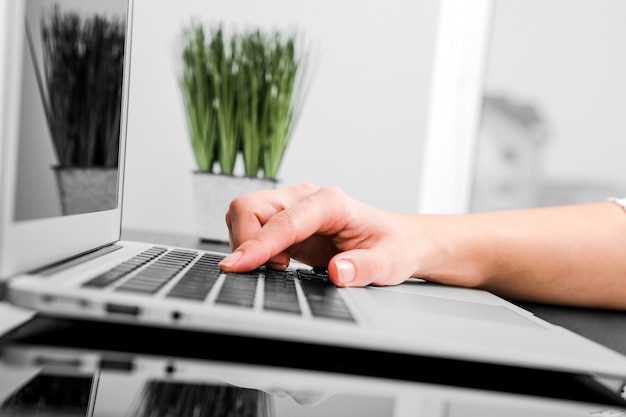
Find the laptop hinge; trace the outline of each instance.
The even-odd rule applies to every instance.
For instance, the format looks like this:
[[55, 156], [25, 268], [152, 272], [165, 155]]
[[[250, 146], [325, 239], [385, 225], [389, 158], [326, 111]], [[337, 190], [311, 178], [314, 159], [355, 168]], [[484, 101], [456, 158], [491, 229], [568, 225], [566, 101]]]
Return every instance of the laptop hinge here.
[[32, 274], [47, 276], [60, 272], [69, 268], [91, 260], [110, 253], [122, 248], [122, 246], [118, 244], [109, 244], [99, 248], [53, 264], [30, 272]]

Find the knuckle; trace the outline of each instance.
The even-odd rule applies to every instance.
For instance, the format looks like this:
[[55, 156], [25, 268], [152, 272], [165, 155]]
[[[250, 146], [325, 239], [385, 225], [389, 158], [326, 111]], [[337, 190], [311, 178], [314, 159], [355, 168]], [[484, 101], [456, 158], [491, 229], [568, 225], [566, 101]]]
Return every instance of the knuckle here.
[[311, 184], [305, 183], [300, 183], [302, 184], [298, 184], [291, 186], [291, 190], [297, 193], [298, 194], [310, 194], [318, 190], [318, 187], [315, 186]]
[[249, 211], [257, 205], [255, 203], [258, 199], [258, 195], [255, 193], [249, 193], [245, 194], [241, 194], [236, 196], [229, 202], [228, 211], [235, 213]]
[[343, 190], [337, 187], [333, 186], [329, 186], [327, 187], [323, 187], [318, 190], [318, 193], [326, 198], [334, 200], [337, 199], [345, 198], [346, 194]]
[[282, 211], [276, 215], [271, 218], [270, 221], [281, 225], [281, 229], [286, 230], [297, 230], [298, 226], [300, 222], [297, 214], [292, 210], [286, 210]]

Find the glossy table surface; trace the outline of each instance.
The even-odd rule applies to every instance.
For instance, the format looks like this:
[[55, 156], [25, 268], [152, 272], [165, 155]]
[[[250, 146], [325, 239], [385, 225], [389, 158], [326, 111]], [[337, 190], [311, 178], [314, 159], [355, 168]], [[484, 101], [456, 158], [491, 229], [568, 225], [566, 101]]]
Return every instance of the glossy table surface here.
[[36, 318], [0, 339], [0, 415], [5, 416], [238, 416], [261, 415], [292, 416], [499, 416], [589, 416], [604, 410], [614, 416], [626, 409], [624, 404], [616, 401], [618, 386], [601, 385], [594, 379], [578, 375], [421, 357], [405, 356], [197, 332], [97, 322]]

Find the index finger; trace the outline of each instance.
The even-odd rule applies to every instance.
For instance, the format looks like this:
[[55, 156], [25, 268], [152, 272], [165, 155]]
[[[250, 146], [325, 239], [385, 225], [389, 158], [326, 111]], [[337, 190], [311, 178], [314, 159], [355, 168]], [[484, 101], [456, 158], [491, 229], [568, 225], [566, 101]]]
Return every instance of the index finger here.
[[336, 204], [338, 190], [329, 188], [322, 188], [290, 207], [286, 208], [269, 218], [251, 238], [241, 243], [230, 256], [223, 260], [221, 265], [231, 271], [239, 271], [250, 270], [266, 263], [274, 257], [285, 252], [292, 246], [303, 241], [317, 233], [330, 234], [340, 231], [346, 219], [342, 204]]
[[229, 237], [231, 249], [235, 249], [242, 243], [254, 237], [267, 221], [275, 215], [305, 198], [318, 188], [307, 184], [302, 184], [278, 190], [265, 190], [241, 195], [232, 200], [226, 214], [226, 221], [229, 231]]

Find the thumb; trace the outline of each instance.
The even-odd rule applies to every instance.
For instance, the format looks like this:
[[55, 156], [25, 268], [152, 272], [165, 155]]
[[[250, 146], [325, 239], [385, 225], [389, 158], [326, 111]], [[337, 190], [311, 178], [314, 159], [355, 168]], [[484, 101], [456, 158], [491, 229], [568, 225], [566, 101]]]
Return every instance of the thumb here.
[[330, 280], [336, 285], [342, 287], [360, 287], [365, 286], [380, 280], [379, 262], [376, 261], [372, 250], [362, 249], [343, 252], [333, 257], [328, 264], [328, 271]]

